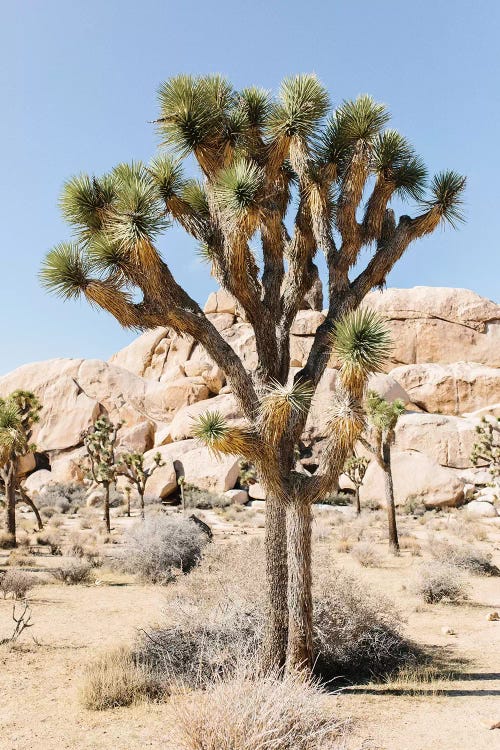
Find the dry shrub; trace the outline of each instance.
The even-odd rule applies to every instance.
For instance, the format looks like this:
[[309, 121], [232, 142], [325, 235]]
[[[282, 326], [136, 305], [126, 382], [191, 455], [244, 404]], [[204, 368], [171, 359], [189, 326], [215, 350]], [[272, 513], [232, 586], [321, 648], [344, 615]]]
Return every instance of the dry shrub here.
[[435, 559], [441, 562], [461, 568], [476, 575], [491, 576], [500, 576], [500, 569], [492, 563], [492, 555], [477, 548], [467, 545], [454, 545], [444, 542], [438, 542], [433, 545], [431, 551]]
[[89, 562], [77, 559], [66, 562], [60, 566], [49, 571], [52, 576], [59, 582], [69, 585], [74, 585], [93, 582], [93, 574], [92, 567]]
[[399, 536], [399, 544], [401, 550], [408, 550], [412, 556], [416, 557], [422, 555], [420, 544], [417, 539], [408, 535]]
[[353, 544], [351, 540], [347, 539], [340, 539], [337, 544], [336, 547], [337, 552], [342, 553], [348, 553], [352, 550]]
[[376, 548], [369, 542], [359, 542], [351, 549], [351, 555], [364, 567], [380, 567], [382, 564], [382, 557]]
[[4, 600], [9, 594], [15, 599], [24, 599], [29, 591], [35, 586], [36, 582], [35, 577], [19, 570], [10, 570], [0, 576], [0, 591], [2, 592]]
[[203, 693], [192, 693], [174, 701], [172, 730], [175, 747], [181, 750], [331, 750], [343, 747], [342, 736], [344, 727], [333, 717], [331, 704], [315, 685], [297, 677], [287, 676], [283, 679], [273, 676], [262, 678], [238, 674], [226, 680], [219, 679]]
[[102, 655], [86, 667], [80, 691], [80, 699], [85, 708], [92, 710], [103, 710], [123, 706], [128, 706], [143, 700], [154, 700], [160, 697], [164, 692], [161, 685], [147, 666], [137, 663], [130, 649], [122, 647]]
[[199, 488], [189, 484], [185, 484], [183, 488], [185, 507], [191, 509], [197, 508], [202, 509], [222, 508], [231, 505], [231, 499], [225, 496], [219, 495], [204, 489]]
[[127, 536], [128, 548], [127, 556], [123, 562], [124, 569], [129, 572], [138, 573], [143, 579], [152, 583], [167, 583], [173, 579], [173, 570], [178, 569], [187, 574], [197, 565], [200, 560], [203, 549], [208, 542], [208, 538], [194, 522], [180, 515], [168, 515], [164, 514], [147, 518], [130, 529]]
[[458, 603], [465, 600], [468, 593], [468, 586], [467, 581], [462, 570], [456, 566], [448, 563], [440, 562], [436, 560], [422, 565], [419, 570], [419, 574], [414, 586], [414, 593], [422, 597], [424, 601], [431, 604], [443, 601], [443, 602]]
[[0, 549], [9, 549], [15, 546], [14, 539], [13, 535], [3, 530], [0, 530]]
[[18, 567], [28, 567], [34, 562], [31, 556], [24, 551], [20, 549], [14, 549], [10, 554], [7, 563], [9, 566]]
[[[263, 548], [260, 541], [253, 540], [233, 546], [212, 547], [205, 553], [202, 564], [187, 577], [180, 579], [172, 589], [166, 604], [164, 625], [154, 628], [144, 635], [138, 649], [140, 658], [174, 681], [192, 687], [206, 686], [218, 675], [231, 673], [239, 664], [251, 662], [257, 657], [265, 622], [265, 594], [262, 575], [255, 572], [264, 570]], [[391, 605], [377, 593], [368, 592], [365, 585], [334, 567], [328, 550], [316, 555], [314, 600], [315, 608], [314, 636], [318, 673], [323, 677], [382, 675], [418, 657], [417, 651], [403, 636], [400, 629], [400, 618]]]
[[61, 555], [61, 537], [60, 533], [56, 530], [44, 530], [46, 531], [39, 532], [36, 537], [36, 544], [44, 546], [48, 546], [52, 555]]

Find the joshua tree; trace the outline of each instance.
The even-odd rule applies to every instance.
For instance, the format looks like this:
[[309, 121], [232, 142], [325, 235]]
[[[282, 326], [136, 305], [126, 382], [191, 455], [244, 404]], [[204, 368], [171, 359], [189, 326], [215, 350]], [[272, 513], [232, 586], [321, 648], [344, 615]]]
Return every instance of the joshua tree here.
[[148, 469], [144, 465], [144, 454], [139, 452], [123, 453], [119, 458], [120, 466], [119, 473], [127, 478], [131, 484], [135, 485], [140, 498], [141, 518], [144, 519], [144, 498], [147, 481], [156, 469], [164, 465], [159, 452], [153, 457], [153, 463]]
[[[165, 149], [147, 166], [141, 163], [121, 164], [100, 178], [83, 174], [66, 182], [61, 201], [63, 213], [75, 232], [75, 242], [59, 244], [48, 254], [41, 273], [42, 284], [63, 298], [83, 297], [109, 312], [126, 328], [144, 330], [164, 325], [199, 342], [223, 371], [249, 424], [243, 431], [231, 430], [217, 414], [205, 420], [197, 433], [220, 452], [239, 453], [254, 465], [267, 494], [266, 535], [269, 614], [263, 653], [264, 667], [282, 666], [288, 653], [289, 666], [312, 663], [310, 569], [310, 503], [336, 486], [338, 476], [362, 420], [358, 405], [365, 373], [376, 368], [382, 356], [374, 342], [386, 342], [374, 317], [346, 318], [373, 287], [382, 287], [389, 272], [413, 241], [433, 231], [442, 221], [458, 222], [465, 179], [452, 171], [435, 175], [426, 194], [426, 169], [407, 141], [393, 129], [384, 130], [390, 117], [386, 108], [365, 95], [343, 103], [329, 116], [329, 96], [313, 74], [284, 79], [277, 100], [256, 87], [236, 91], [219, 76], [194, 77], [181, 75], [165, 82], [159, 90], [160, 112], [156, 124]], [[235, 299], [255, 332], [258, 366], [252, 374], [195, 301], [176, 282], [159, 248], [158, 237], [173, 220], [197, 241], [214, 277]], [[306, 422], [309, 404], [337, 340], [344, 349], [344, 376], [333, 409], [330, 451], [312, 478], [294, 473], [295, 451]], [[318, 329], [306, 364], [289, 384], [291, 326], [306, 295], [318, 297], [318, 272], [314, 259], [319, 249], [325, 253], [328, 270], [328, 312]], [[422, 207], [414, 219], [404, 214], [397, 220], [389, 202], [394, 198], [413, 199]], [[192, 155], [200, 168], [200, 180], [184, 178], [180, 161]], [[366, 246], [371, 253], [362, 271], [351, 274]], [[366, 202], [368, 186], [374, 185]]]
[[476, 426], [477, 441], [473, 446], [471, 457], [472, 464], [476, 466], [479, 464], [487, 466], [493, 480], [492, 485], [498, 488], [500, 480], [500, 417], [495, 420], [483, 417], [480, 424]]
[[105, 416], [101, 416], [83, 433], [83, 440], [89, 458], [90, 468], [90, 475], [95, 483], [102, 486], [104, 490], [104, 516], [107, 532], [111, 533], [110, 516], [110, 487], [118, 475], [120, 467], [115, 458], [115, 447], [117, 436], [121, 423], [114, 424]]
[[368, 441], [361, 436], [361, 442], [375, 457], [384, 474], [387, 513], [388, 517], [389, 546], [395, 554], [399, 554], [399, 544], [397, 528], [391, 460], [391, 447], [395, 438], [395, 428], [399, 417], [405, 410], [404, 402], [398, 399], [393, 402], [388, 402], [373, 391], [368, 391], [365, 407], [369, 423], [368, 430]]
[[365, 456], [357, 456], [354, 454], [349, 458], [347, 459], [344, 465], [343, 471], [354, 485], [355, 489], [355, 498], [357, 515], [361, 515], [360, 492], [360, 488], [362, 484], [370, 461]]
[[6, 505], [6, 530], [12, 539], [12, 545], [16, 547], [16, 493], [20, 493], [22, 499], [34, 509], [38, 519], [40, 519], [38, 512], [33, 502], [19, 486], [19, 458], [34, 450], [34, 446], [30, 444], [33, 425], [38, 421], [41, 405], [33, 393], [16, 389], [5, 399], [0, 399], [0, 477], [4, 488]]

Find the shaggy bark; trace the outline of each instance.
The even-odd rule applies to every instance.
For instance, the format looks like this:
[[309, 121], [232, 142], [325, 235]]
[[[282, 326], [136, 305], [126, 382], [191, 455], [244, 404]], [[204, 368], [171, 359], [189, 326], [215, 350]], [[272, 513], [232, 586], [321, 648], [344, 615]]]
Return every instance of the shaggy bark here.
[[288, 608], [287, 597], [288, 573], [286, 527], [286, 511], [281, 499], [269, 495], [266, 502], [265, 539], [266, 561], [266, 578], [268, 602], [267, 619], [262, 650], [261, 663], [262, 671], [267, 672], [282, 669], [286, 662], [288, 636]]
[[8, 468], [2, 472], [2, 477], [5, 491], [6, 509], [6, 531], [12, 538], [12, 546], [17, 546], [16, 529], [16, 493], [15, 470], [13, 464], [10, 464]]
[[313, 613], [312, 590], [311, 547], [311, 527], [312, 517], [310, 504], [304, 499], [298, 498], [292, 500], [287, 507], [286, 516], [288, 556], [288, 593], [289, 623], [287, 661], [288, 671], [309, 671], [313, 664]]
[[388, 521], [389, 546], [395, 554], [399, 554], [400, 549], [399, 545], [396, 516], [394, 493], [392, 474], [390, 444], [384, 443], [382, 451], [382, 457], [384, 476], [384, 480]]

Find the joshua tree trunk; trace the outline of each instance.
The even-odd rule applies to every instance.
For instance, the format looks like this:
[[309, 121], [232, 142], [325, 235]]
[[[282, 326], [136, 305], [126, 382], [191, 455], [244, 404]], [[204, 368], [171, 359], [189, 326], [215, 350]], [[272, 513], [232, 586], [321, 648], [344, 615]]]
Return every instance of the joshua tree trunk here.
[[312, 516], [309, 502], [304, 502], [299, 498], [295, 498], [287, 508], [286, 522], [287, 526], [288, 556], [288, 592], [289, 622], [287, 664], [289, 671], [295, 671], [300, 670], [311, 671], [313, 663], [313, 610], [311, 586], [312, 582], [311, 559], [311, 524]]
[[110, 518], [110, 486], [109, 481], [103, 484], [105, 492], [104, 505], [104, 520], [106, 524], [106, 528], [108, 535], [111, 531]]
[[22, 501], [30, 507], [34, 513], [37, 521], [39, 531], [43, 530], [43, 522], [40, 514], [38, 509], [36, 505], [33, 501], [26, 493], [24, 489], [20, 486], [19, 491]]
[[391, 464], [390, 445], [385, 443], [382, 450], [383, 454], [383, 466], [385, 486], [386, 501], [388, 521], [389, 545], [394, 554], [399, 554], [400, 549], [399, 544], [396, 518], [394, 494], [392, 473]]
[[360, 490], [358, 485], [355, 488], [355, 494], [356, 512], [358, 516], [361, 514], [360, 494]]
[[6, 531], [12, 538], [12, 545], [13, 547], [17, 546], [16, 531], [16, 501], [15, 472], [13, 467], [9, 467], [8, 471], [2, 472], [2, 476], [5, 487], [6, 509], [7, 507], [6, 518]]
[[268, 614], [262, 652], [261, 666], [264, 672], [269, 672], [277, 669], [281, 669], [285, 666], [288, 640], [288, 610], [287, 597], [288, 575], [286, 527], [286, 512], [281, 500], [268, 496], [266, 503], [266, 520], [265, 537], [266, 559], [266, 575], [268, 603]]
[[140, 511], [141, 519], [144, 520], [145, 518], [145, 511], [144, 494], [144, 490], [143, 488], [139, 488], [140, 502]]

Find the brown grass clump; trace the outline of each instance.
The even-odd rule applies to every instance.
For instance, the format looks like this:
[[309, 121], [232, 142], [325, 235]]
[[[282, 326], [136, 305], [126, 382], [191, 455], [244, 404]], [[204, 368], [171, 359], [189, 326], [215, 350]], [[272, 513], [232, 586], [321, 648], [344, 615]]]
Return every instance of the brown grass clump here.
[[369, 542], [359, 542], [351, 549], [351, 556], [355, 558], [363, 567], [380, 567], [382, 564], [382, 558], [377, 549]]
[[161, 697], [163, 693], [163, 688], [157, 679], [146, 665], [138, 664], [130, 650], [122, 647], [102, 655], [86, 667], [80, 691], [80, 699], [85, 708], [92, 710], [103, 710], [123, 706], [128, 706], [144, 700], [155, 700]]
[[399, 544], [401, 550], [408, 550], [413, 557], [421, 556], [422, 553], [420, 544], [417, 539], [411, 536], [407, 535], [399, 536]]
[[14, 537], [10, 534], [4, 530], [0, 530], [0, 549], [11, 549], [14, 545]]
[[455, 566], [476, 575], [489, 576], [500, 576], [500, 569], [492, 563], [492, 555], [479, 549], [469, 545], [455, 545], [444, 542], [437, 542], [432, 545], [431, 551], [435, 559], [443, 563]]
[[7, 563], [9, 566], [18, 567], [28, 567], [33, 564], [33, 560], [31, 556], [21, 549], [14, 549], [10, 554]]
[[238, 674], [226, 680], [219, 679], [204, 692], [187, 695], [173, 703], [174, 720], [172, 729], [178, 750], [324, 750], [344, 747], [342, 741], [343, 727], [335, 718], [325, 697], [314, 684], [289, 675], [283, 679], [274, 676], [259, 678]]
[[68, 585], [75, 585], [93, 582], [93, 574], [92, 567], [89, 562], [78, 559], [74, 559], [67, 562], [56, 568], [51, 569], [49, 572], [58, 582]]

